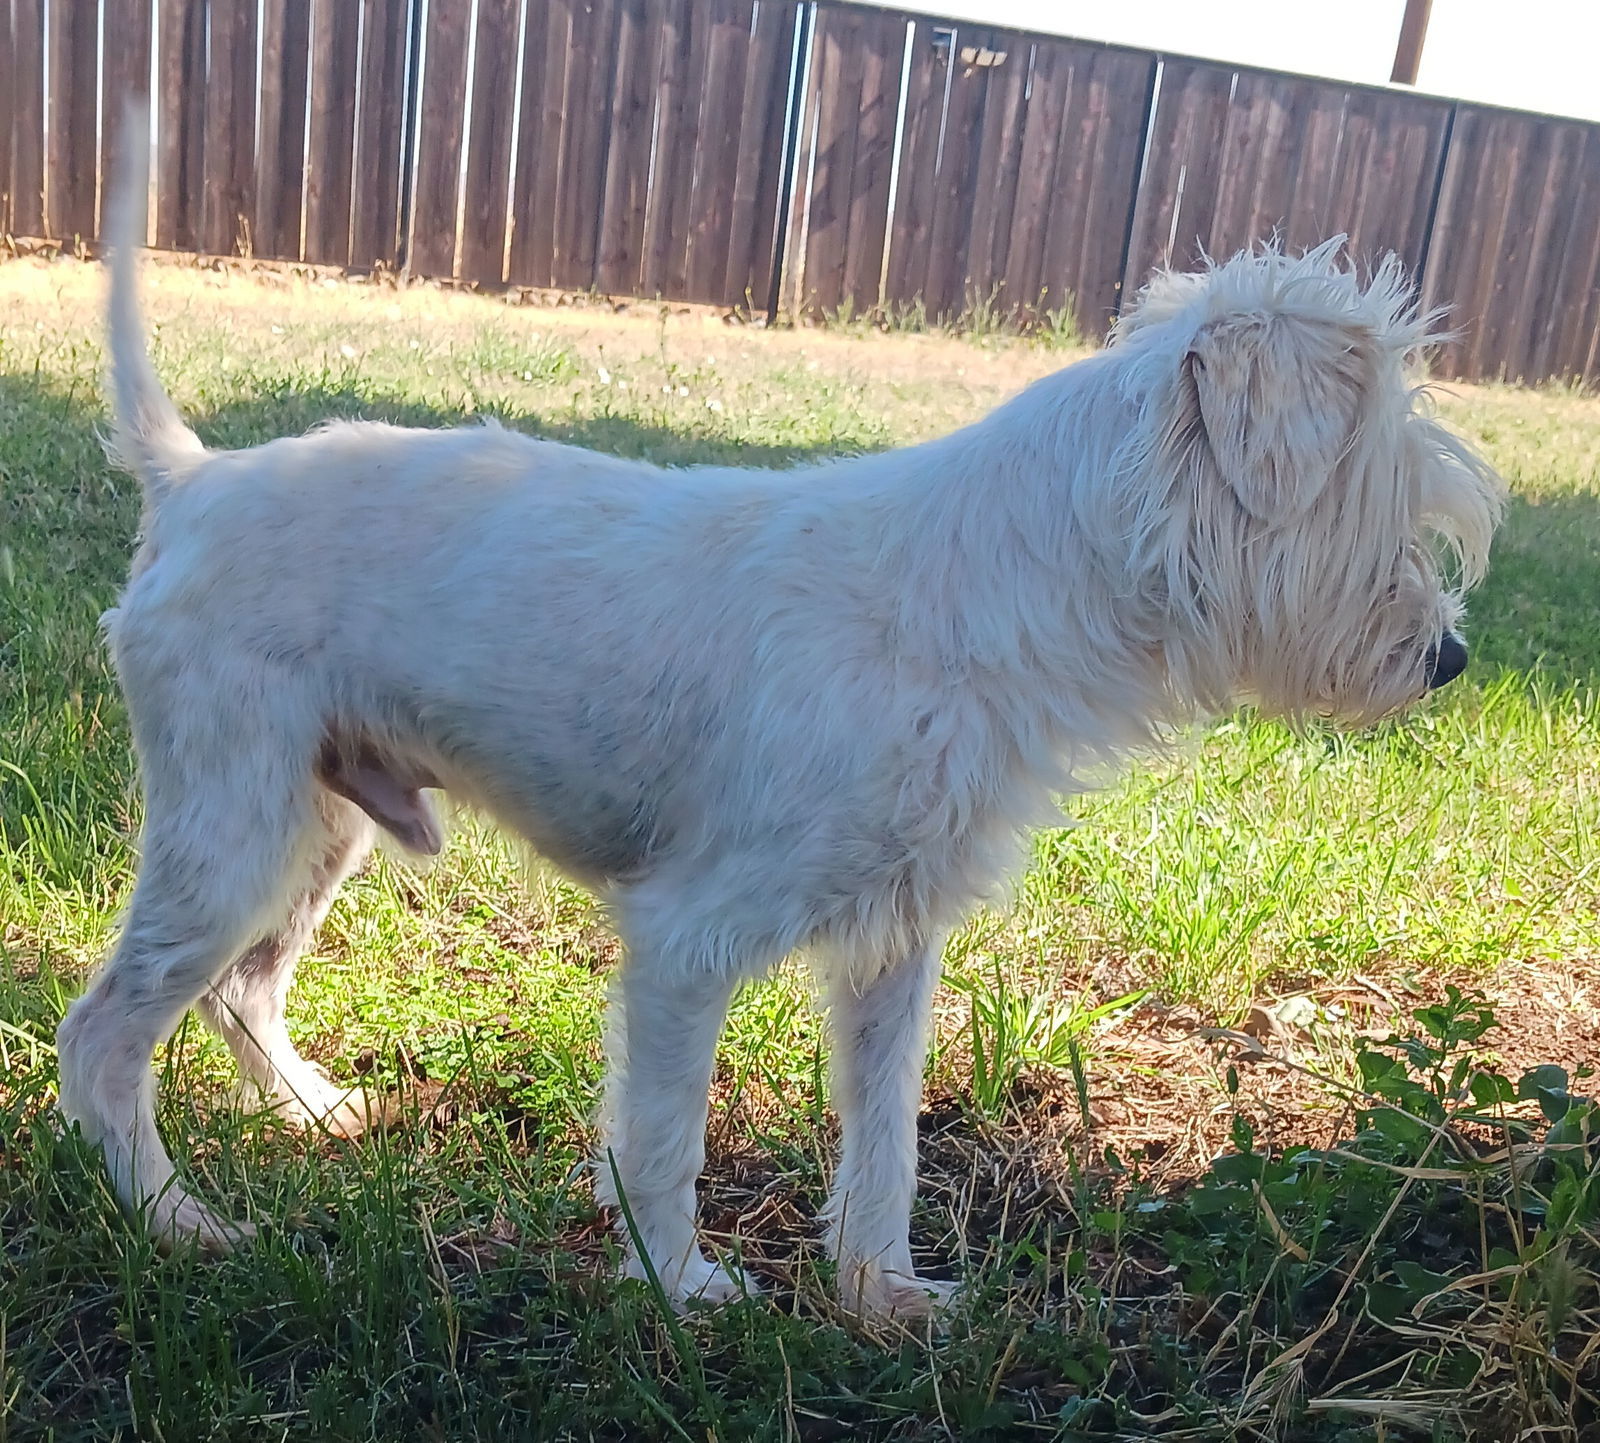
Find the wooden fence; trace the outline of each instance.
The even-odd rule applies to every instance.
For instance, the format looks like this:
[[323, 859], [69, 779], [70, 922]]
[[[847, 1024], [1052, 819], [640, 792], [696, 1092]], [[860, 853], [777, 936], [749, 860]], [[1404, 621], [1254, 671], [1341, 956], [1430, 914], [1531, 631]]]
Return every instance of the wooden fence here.
[[1361, 262], [1394, 249], [1420, 278], [1427, 303], [1450, 305], [1463, 338], [1440, 357], [1446, 375], [1600, 381], [1600, 125], [821, 0], [0, 0], [0, 121], [0, 232], [70, 244], [97, 236], [108, 149], [124, 97], [155, 82], [153, 242], [165, 248], [405, 271], [475, 283], [588, 290], [765, 310], [1042, 314], [1071, 307], [1085, 332], [1103, 334], [1123, 299], [1156, 265], [1188, 266], [1276, 233], [1298, 247], [1344, 231]]

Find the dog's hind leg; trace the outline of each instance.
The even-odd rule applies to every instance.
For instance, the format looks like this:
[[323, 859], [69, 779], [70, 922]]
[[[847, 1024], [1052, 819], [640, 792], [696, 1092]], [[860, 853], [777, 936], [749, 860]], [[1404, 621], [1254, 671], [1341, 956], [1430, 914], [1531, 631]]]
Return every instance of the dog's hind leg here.
[[181, 675], [175, 688], [168, 650], [167, 667], [127, 665], [122, 668], [141, 757], [146, 806], [139, 877], [113, 954], [83, 996], [71, 1007], [58, 1032], [60, 1107], [102, 1151], [116, 1190], [127, 1205], [145, 1209], [153, 1233], [165, 1244], [191, 1239], [221, 1249], [240, 1235], [179, 1185], [157, 1130], [151, 1053], [226, 967], [280, 918], [317, 834], [310, 763], [316, 749], [316, 718], [298, 727], [267, 703], [262, 677], [229, 678], [235, 686], [209, 685], [197, 705], [183, 690], [195, 678]]
[[841, 1121], [842, 1151], [826, 1213], [829, 1223], [829, 1249], [837, 1261], [840, 1297], [849, 1310], [870, 1316], [907, 1318], [929, 1314], [950, 1295], [954, 1286], [917, 1277], [909, 1244], [910, 1216], [916, 1188], [917, 1124], [932, 1002], [940, 970], [939, 948], [930, 946], [859, 985], [842, 963], [830, 978], [833, 1101]]
[[652, 970], [652, 956], [629, 957], [614, 985], [607, 1023], [607, 1073], [601, 1121], [601, 1143], [595, 1164], [597, 1198], [620, 1209], [619, 1226], [625, 1238], [627, 1276], [646, 1279], [651, 1268], [674, 1305], [693, 1300], [721, 1302], [755, 1290], [731, 1269], [707, 1259], [700, 1250], [695, 1220], [696, 1181], [704, 1165], [708, 1094], [716, 1046], [734, 983], [711, 972], [663, 979]]
[[299, 1126], [323, 1126], [338, 1136], [353, 1138], [384, 1117], [379, 1104], [360, 1089], [341, 1088], [298, 1052], [287, 1031], [285, 1008], [298, 957], [325, 917], [342, 882], [361, 864], [371, 848], [375, 827], [361, 810], [326, 790], [319, 790], [315, 803], [320, 826], [306, 860], [303, 881], [293, 891], [285, 919], [269, 933], [254, 942], [197, 1002], [202, 1017], [228, 1043], [243, 1076], [281, 1117]]

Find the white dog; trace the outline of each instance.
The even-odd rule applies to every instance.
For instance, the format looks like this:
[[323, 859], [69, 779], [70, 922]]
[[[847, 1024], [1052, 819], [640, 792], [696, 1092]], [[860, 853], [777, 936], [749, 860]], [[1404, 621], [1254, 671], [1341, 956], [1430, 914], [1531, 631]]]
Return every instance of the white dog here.
[[342, 422], [243, 452], [209, 452], [179, 418], [144, 353], [134, 288], [143, 179], [130, 168], [115, 208], [110, 320], [116, 454], [145, 486], [144, 536], [126, 593], [106, 624], [131, 715], [146, 801], [141, 873], [114, 954], [59, 1029], [62, 1108], [102, 1150], [118, 1192], [162, 1235], [224, 1247], [239, 1234], [179, 1185], [154, 1123], [151, 1052], [193, 1004], [228, 1041], [245, 1075], [291, 1115], [355, 1132], [365, 1107], [299, 1056], [284, 1025], [294, 960], [379, 828], [423, 854], [442, 845], [427, 790], [440, 787], [499, 820], [608, 902], [628, 949], [611, 1010], [599, 1196], [627, 1201], [629, 1270], [646, 1255], [674, 1300], [728, 1298], [746, 1285], [700, 1251], [694, 1219], [714, 1049], [731, 991], [799, 948], [818, 958], [829, 983], [842, 1152], [827, 1213], [845, 1303], [870, 1315], [925, 1313], [946, 1288], [916, 1276], [909, 1244], [920, 1078], [943, 937], [1019, 867], [1027, 836], [1085, 769], [1126, 757], [1189, 718], [1247, 701], [1265, 714], [1364, 724], [1391, 714], [1462, 670], [1458, 589], [1481, 574], [1502, 499], [1498, 480], [1421, 407], [1407, 369], [1426, 334], [1392, 262], [1363, 287], [1325, 246], [1299, 259], [1270, 250], [1151, 284], [1103, 352], [1042, 381], [979, 423], [927, 445], [787, 471], [655, 468], [479, 425], [440, 433]]

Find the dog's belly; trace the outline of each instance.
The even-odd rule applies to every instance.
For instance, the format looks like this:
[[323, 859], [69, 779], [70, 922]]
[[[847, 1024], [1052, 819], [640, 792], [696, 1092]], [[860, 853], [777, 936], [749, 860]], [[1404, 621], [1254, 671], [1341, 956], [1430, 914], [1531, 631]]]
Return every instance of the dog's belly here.
[[628, 796], [600, 776], [577, 777], [544, 759], [525, 760], [516, 776], [490, 779], [485, 768], [460, 769], [458, 784], [449, 789], [527, 841], [539, 854], [576, 879], [595, 887], [644, 873], [663, 842], [653, 810], [639, 796]]
[[487, 695], [429, 699], [414, 709], [417, 749], [440, 788], [523, 838], [546, 859], [586, 884], [600, 886], [643, 873], [672, 836], [683, 772], [662, 760], [683, 752], [650, 746], [653, 729], [644, 718], [598, 716], [585, 707], [568, 705], [570, 693], [540, 696], [535, 689], [511, 706], [487, 687]]

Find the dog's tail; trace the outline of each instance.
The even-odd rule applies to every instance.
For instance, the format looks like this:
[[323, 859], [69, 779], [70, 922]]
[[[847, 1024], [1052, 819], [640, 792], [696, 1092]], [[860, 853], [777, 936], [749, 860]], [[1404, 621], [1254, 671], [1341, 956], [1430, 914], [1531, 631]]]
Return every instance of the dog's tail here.
[[118, 149], [115, 181], [107, 212], [106, 233], [111, 245], [108, 317], [113, 428], [108, 448], [114, 460], [141, 480], [148, 506], [154, 511], [172, 485], [191, 472], [207, 453], [196, 434], [184, 423], [157, 376], [146, 345], [137, 289], [138, 260], [143, 244], [148, 196], [149, 121], [147, 104], [133, 101], [125, 109]]

